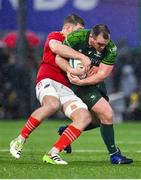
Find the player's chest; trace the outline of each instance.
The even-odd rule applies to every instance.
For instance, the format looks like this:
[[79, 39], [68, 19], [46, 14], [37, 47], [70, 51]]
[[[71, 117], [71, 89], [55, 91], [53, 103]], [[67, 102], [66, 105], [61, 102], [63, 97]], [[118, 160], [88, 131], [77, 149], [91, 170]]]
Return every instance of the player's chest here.
[[83, 45], [84, 46], [78, 47], [78, 51], [84, 54], [89, 57], [92, 62], [93, 65], [98, 66], [99, 66], [99, 65], [106, 55], [106, 52], [105, 51], [101, 53], [92, 48], [89, 48]]

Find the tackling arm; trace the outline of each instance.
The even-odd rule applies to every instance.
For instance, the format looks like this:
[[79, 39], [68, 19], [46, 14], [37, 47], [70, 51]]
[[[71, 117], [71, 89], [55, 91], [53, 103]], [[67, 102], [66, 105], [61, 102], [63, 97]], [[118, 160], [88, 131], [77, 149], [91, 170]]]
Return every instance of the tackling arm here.
[[52, 40], [49, 41], [49, 46], [50, 48], [54, 53], [59, 55], [65, 58], [69, 58], [78, 59], [82, 62], [85, 67], [86, 70], [89, 70], [91, 63], [90, 59], [86, 56], [78, 51], [75, 50], [68, 46], [61, 43], [60, 41], [52, 39]]
[[80, 86], [87, 85], [94, 85], [99, 83], [106, 79], [111, 73], [113, 69], [114, 65], [108, 65], [101, 63], [99, 67], [99, 69], [97, 73], [93, 75], [81, 80], [77, 77], [69, 76], [69, 79], [72, 84], [75, 84]]
[[61, 43], [60, 41], [52, 39], [52, 40], [49, 41], [49, 46], [50, 48], [54, 53], [66, 58], [69, 58], [78, 59], [83, 62], [87, 62], [90, 66], [91, 62], [90, 59], [86, 56], [78, 51], [75, 50], [68, 46]]
[[64, 71], [66, 72], [69, 71], [70, 73], [71, 69], [71, 68], [69, 64], [68, 60], [58, 55], [56, 55], [55, 61], [58, 66]]
[[77, 76], [81, 75], [85, 73], [85, 68], [71, 68], [71, 66], [69, 64], [68, 60], [58, 55], [56, 55], [55, 61], [58, 66], [64, 71], [68, 73], [72, 74], [76, 76], [79, 75]]
[[84, 86], [85, 85], [97, 84], [105, 80], [111, 73], [113, 69], [114, 65], [108, 65], [101, 63], [99, 67], [99, 69], [97, 73], [91, 76], [86, 78], [87, 79], [83, 79]]

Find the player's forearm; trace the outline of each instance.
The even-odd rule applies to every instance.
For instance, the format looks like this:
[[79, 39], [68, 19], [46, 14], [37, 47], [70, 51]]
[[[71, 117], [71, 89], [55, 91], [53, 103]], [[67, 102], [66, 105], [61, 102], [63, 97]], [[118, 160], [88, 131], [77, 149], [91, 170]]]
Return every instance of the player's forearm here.
[[85, 85], [92, 85], [93, 84], [94, 85], [99, 83], [103, 81], [108, 77], [109, 77], [112, 72], [114, 66], [112, 66], [101, 64], [99, 69], [97, 73], [82, 80], [84, 82], [81, 82]]
[[94, 85], [99, 83], [105, 80], [107, 76], [105, 76], [105, 75], [101, 73], [96, 73], [98, 74], [93, 75], [82, 80], [83, 82], [82, 81], [83, 85]]
[[84, 55], [81, 53], [77, 51], [76, 51], [73, 49], [65, 45], [60, 44], [56, 44], [56, 46], [54, 48], [54, 53], [55, 53], [63, 57], [68, 58], [79, 59], [79, 60], [83, 59], [85, 55]]
[[64, 71], [66, 72], [70, 70], [70, 66], [68, 61], [60, 56], [58, 54], [55, 59], [56, 64]]
[[64, 71], [68, 73], [70, 73], [74, 75], [81, 75], [85, 73], [85, 68], [78, 68], [80, 67], [76, 68], [72, 68], [69, 64], [68, 60], [58, 55], [57, 55], [55, 59], [56, 64]]

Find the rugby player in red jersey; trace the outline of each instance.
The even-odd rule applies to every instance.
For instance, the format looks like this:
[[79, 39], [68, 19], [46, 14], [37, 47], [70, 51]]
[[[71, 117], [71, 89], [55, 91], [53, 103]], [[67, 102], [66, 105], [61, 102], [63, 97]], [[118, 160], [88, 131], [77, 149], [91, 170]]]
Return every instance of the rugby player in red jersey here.
[[70, 144], [79, 137], [81, 133], [84, 129], [91, 121], [91, 117], [90, 113], [87, 109], [87, 106], [83, 103], [81, 99], [77, 97], [69, 87], [69, 85], [66, 74], [55, 64], [55, 58], [56, 54], [62, 55], [63, 57], [70, 58], [80, 59], [82, 62], [85, 68], [75, 72], [75, 70], [71, 69], [73, 74], [77, 75], [81, 74], [85, 70], [89, 69], [90, 63], [91, 63], [88, 57], [62, 44], [62, 43], [67, 35], [76, 30], [84, 28], [84, 22], [82, 18], [74, 14], [69, 16], [65, 19], [62, 31], [58, 32], [54, 32], [50, 33], [45, 43], [43, 55], [43, 59], [39, 68], [36, 81], [36, 96], [42, 106], [34, 111], [28, 119], [21, 131], [19, 136], [10, 143], [10, 152], [14, 158], [20, 158], [23, 145], [30, 134], [34, 129], [36, 129], [43, 120], [53, 114], [58, 110], [62, 108], [67, 117], [71, 118], [73, 121], [67, 128], [60, 138], [57, 144], [56, 143], [57, 148], [54, 148], [50, 156], [52, 160], [53, 158], [55, 164], [67, 164], [67, 162], [63, 161], [57, 153], [65, 147]]

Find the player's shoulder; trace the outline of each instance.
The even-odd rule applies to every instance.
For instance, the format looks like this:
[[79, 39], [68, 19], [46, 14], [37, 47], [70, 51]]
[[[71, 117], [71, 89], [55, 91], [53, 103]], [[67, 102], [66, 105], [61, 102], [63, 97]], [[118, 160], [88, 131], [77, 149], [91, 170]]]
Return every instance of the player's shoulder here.
[[83, 37], [89, 32], [91, 31], [88, 29], [81, 29], [76, 31], [75, 31], [69, 34], [69, 37], [74, 36], [81, 36]]
[[62, 32], [56, 31], [49, 33], [46, 39], [46, 43], [47, 43], [51, 40], [57, 40], [63, 42], [65, 38], [61, 33]]
[[113, 53], [117, 53], [117, 47], [115, 43], [111, 40], [108, 42], [107, 48], [109, 52]]
[[50, 33], [49, 32], [48, 37], [62, 37], [62, 33], [61, 35], [60, 31], [54, 31]]

